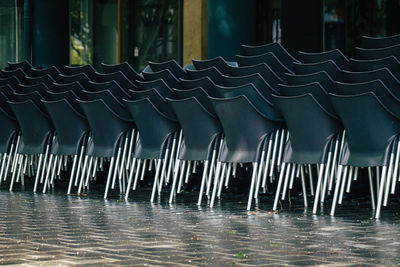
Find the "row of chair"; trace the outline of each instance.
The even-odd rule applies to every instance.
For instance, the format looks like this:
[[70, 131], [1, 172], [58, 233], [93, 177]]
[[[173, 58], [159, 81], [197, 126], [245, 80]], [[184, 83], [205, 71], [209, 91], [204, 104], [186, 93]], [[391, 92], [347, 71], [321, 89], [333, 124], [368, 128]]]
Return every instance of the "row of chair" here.
[[[23, 181], [24, 175], [35, 175], [34, 192], [39, 181], [44, 184], [43, 192], [54, 183], [54, 178], [72, 162], [68, 194], [74, 184], [79, 192], [90, 184], [90, 179], [96, 179], [96, 172], [103, 169], [105, 160], [109, 163], [105, 194], [117, 184], [127, 199], [130, 189], [136, 189], [139, 179], [144, 180], [145, 172], [155, 166], [155, 170], [151, 202], [164, 185], [170, 184], [170, 203], [193, 172], [203, 169], [198, 204], [201, 205], [204, 191], [213, 207], [216, 195], [220, 198], [223, 186], [228, 187], [230, 178], [235, 177], [239, 168], [249, 169], [247, 163], [251, 163], [252, 169], [248, 206], [250, 210], [253, 198], [257, 200], [261, 186], [264, 192], [276, 179], [277, 187], [273, 209], [277, 209], [277, 202], [281, 192], [284, 200], [288, 188], [293, 188], [294, 177], [300, 177], [305, 205], [307, 205], [306, 178], [308, 174], [311, 195], [315, 195], [313, 212], [316, 212], [319, 201], [323, 202], [336, 181], [331, 214], [333, 215], [337, 198], [341, 204], [346, 181], [346, 192], [350, 191], [351, 181], [357, 179], [360, 167], [368, 167], [372, 202], [375, 207], [372, 168], [377, 166], [378, 199], [376, 216], [378, 217], [385, 187], [384, 205], [386, 205], [389, 185], [393, 194], [398, 170], [397, 132], [396, 117], [399, 62], [395, 51], [387, 57], [370, 60], [349, 60], [338, 50], [321, 53], [300, 53], [296, 60], [280, 45], [275, 43], [256, 47], [243, 46], [244, 55], [236, 57], [237, 63], [227, 62], [220, 57], [210, 60], [196, 61], [182, 69], [175, 61], [159, 63], [149, 62], [149, 66], [139, 75], [126, 63], [115, 65], [103, 65], [105, 74], [97, 73], [91, 66], [36, 69], [26, 63], [12, 64], [0, 73], [1, 96], [0, 107], [9, 126], [5, 132], [0, 180], [5, 180], [11, 171], [11, 191], [15, 182]], [[313, 173], [318, 172], [317, 184], [314, 190]], [[379, 119], [380, 127], [370, 123], [371, 119]], [[382, 157], [390, 162], [380, 161]]]

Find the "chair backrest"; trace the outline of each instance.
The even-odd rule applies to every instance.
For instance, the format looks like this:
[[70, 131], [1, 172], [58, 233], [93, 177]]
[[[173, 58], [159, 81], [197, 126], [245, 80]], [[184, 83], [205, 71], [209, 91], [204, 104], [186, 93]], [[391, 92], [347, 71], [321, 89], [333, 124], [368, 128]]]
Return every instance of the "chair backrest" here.
[[161, 79], [171, 88], [176, 88], [180, 89], [182, 87], [181, 86], [178, 79], [174, 76], [170, 70], [166, 69], [164, 69], [164, 70], [156, 72], [142, 72], [142, 74], [147, 81], [152, 81], [156, 80]]
[[74, 91], [70, 90], [66, 91], [60, 92], [48, 92], [50, 102], [51, 101], [56, 101], [64, 99], [64, 100], [68, 101], [71, 106], [75, 109], [75, 111], [81, 114], [83, 114], [83, 110], [82, 110], [80, 105], [77, 101], [77, 99], [86, 100], [86, 95], [85, 95], [82, 93], [85, 97], [79, 97]]
[[14, 117], [13, 113], [8, 103], [8, 101], [17, 102], [17, 99], [16, 99], [14, 94], [12, 92], [12, 96], [11, 98], [2, 91], [0, 91], [0, 108], [4, 110], [3, 111], [7, 112], [10, 116]]
[[29, 85], [34, 85], [39, 83], [43, 83], [47, 86], [51, 88], [52, 84], [56, 81], [48, 74], [45, 74], [45, 75], [37, 77], [25, 77], [25, 79], [24, 84]]
[[174, 60], [171, 60], [167, 61], [158, 63], [149, 61], [148, 63], [150, 66], [153, 72], [158, 72], [163, 70], [166, 69], [170, 70], [171, 72], [176, 78], [181, 79], [187, 79], [188, 77], [186, 71]]
[[361, 167], [374, 166], [380, 166], [388, 164], [387, 159], [388, 149], [395, 136], [400, 132], [399, 120], [388, 111], [381, 103], [373, 92], [367, 92], [359, 95], [341, 96], [331, 94], [331, 101], [344, 126], [348, 148], [346, 147], [343, 149], [342, 160], [341, 164]]
[[198, 70], [209, 69], [207, 68], [213, 67], [217, 68], [222, 74], [227, 75], [232, 75], [229, 64], [228, 64], [221, 56], [210, 59], [204, 60], [197, 60], [193, 59], [192, 61], [195, 68]]
[[130, 81], [121, 71], [117, 71], [117, 72], [103, 74], [101, 73], [95, 73], [96, 76], [95, 80], [92, 81], [97, 82], [105, 82], [114, 81], [122, 88], [126, 91], [128, 91], [130, 89], [135, 89], [138, 87]]
[[195, 79], [199, 79], [207, 77], [213, 82], [216, 84], [218, 84], [222, 85], [223, 81], [223, 77], [221, 72], [217, 69], [214, 67], [209, 67], [211, 68], [200, 70], [186, 70], [186, 73], [187, 71], [189, 77], [194, 80]]
[[367, 82], [375, 80], [381, 80], [385, 85], [388, 88], [400, 99], [400, 82], [391, 72], [388, 68], [383, 68], [369, 71], [359, 72], [353, 72], [343, 71], [343, 78], [344, 82], [349, 83], [360, 83]]
[[25, 94], [26, 93], [31, 93], [35, 91], [36, 91], [45, 99], [47, 99], [48, 95], [47, 91], [50, 89], [43, 83], [36, 83], [38, 84], [30, 85], [20, 85], [18, 90], [17, 93]]
[[333, 50], [317, 53], [311, 53], [299, 51], [298, 54], [298, 59], [303, 63], [316, 63], [323, 62], [328, 60], [332, 60], [340, 69], [344, 70], [348, 70], [350, 69], [349, 62], [348, 58], [338, 49], [333, 49]]
[[14, 92], [15, 98], [17, 101], [18, 102], [23, 102], [29, 100], [30, 100], [44, 113], [46, 113], [46, 110], [43, 105], [41, 101], [41, 100], [45, 100], [45, 97], [38, 92], [36, 91], [31, 91], [33, 92], [25, 93], [18, 93]]
[[[135, 157], [143, 159], [158, 159], [162, 157], [167, 143], [168, 137], [173, 133], [179, 130], [179, 126], [176, 120], [170, 120], [170, 118], [164, 115], [164, 113], [159, 111], [157, 107], [147, 98], [136, 100], [125, 100], [125, 104], [135, 121], [136, 126], [139, 132], [139, 139], [135, 151]], [[154, 130], [154, 125], [157, 125], [157, 130]]]
[[400, 60], [400, 42], [399, 44], [388, 47], [372, 49], [368, 49], [357, 47], [355, 48], [353, 53], [355, 58], [358, 59], [370, 60], [375, 59], [379, 59], [384, 58], [390, 56], [394, 56], [398, 59]]
[[266, 136], [270, 133], [278, 129], [281, 126], [275, 122], [269, 120], [258, 111], [245, 96], [241, 95], [233, 98], [210, 98], [223, 129], [225, 135], [224, 144], [222, 148], [219, 160], [223, 162], [234, 162], [238, 163], [255, 162], [259, 159], [259, 151]]
[[53, 66], [45, 69], [31, 69], [28, 74], [31, 77], [41, 77], [45, 75], [49, 75], [50, 76], [56, 81], [58, 79], [60, 72], [56, 67]]
[[224, 76], [224, 85], [226, 86], [233, 87], [245, 85], [250, 83], [254, 85], [257, 89], [266, 99], [270, 100], [271, 98], [271, 94], [276, 93], [274, 94], [279, 94], [279, 91], [278, 91], [273, 88], [262, 78], [260, 74], [256, 73], [251, 75], [246, 76], [234, 77]]
[[236, 55], [236, 59], [238, 63], [239, 66], [249, 66], [256, 65], [262, 63], [266, 63], [275, 73], [278, 76], [282, 79], [284, 79], [284, 74], [287, 73], [293, 73], [292, 68], [294, 67], [290, 66], [290, 69], [281, 62], [274, 53], [270, 52], [264, 54], [252, 56], [244, 56]]
[[173, 109], [182, 128], [184, 137], [183, 141], [184, 143], [180, 150], [178, 157], [183, 160], [210, 160], [212, 148], [215, 138], [222, 132], [222, 128], [216, 116], [210, 113], [208, 109], [204, 107], [197, 97], [193, 96], [193, 97], [178, 99], [167, 99], [168, 103]]
[[341, 70], [333, 61], [334, 60], [327, 60], [327, 61], [316, 63], [309, 63], [305, 64], [299, 63], [293, 63], [293, 67], [295, 71], [295, 74], [310, 74], [322, 71], [326, 71], [333, 80], [338, 81], [342, 81]]
[[88, 101], [92, 101], [100, 99], [107, 105], [110, 110], [121, 118], [127, 121], [131, 121], [131, 119], [130, 115], [127, 111], [122, 101], [122, 98], [120, 101], [110, 90], [104, 89], [106, 90], [94, 91], [88, 91], [84, 90], [83, 92], [84, 92]]
[[14, 92], [15, 92], [14, 88], [13, 88], [9, 85], [8, 84], [0, 86], [0, 93], [4, 94], [7, 98], [9, 100], [14, 101], [16, 100]]
[[273, 43], [257, 46], [252, 46], [242, 45], [242, 48], [244, 55], [248, 56], [252, 56], [264, 54], [270, 52], [274, 53], [279, 60], [288, 68], [291, 69], [291, 62], [298, 62], [298, 60], [291, 55], [280, 43], [273, 42], [275, 43]]
[[63, 84], [69, 84], [75, 82], [79, 82], [79, 83], [84, 89], [88, 87], [89, 86], [88, 84], [90, 80], [88, 76], [84, 73], [77, 73], [79, 74], [70, 75], [66, 75], [60, 74], [60, 76], [58, 80], [58, 83]]
[[397, 58], [393, 56], [390, 56], [385, 58], [373, 60], [362, 60], [350, 59], [350, 64], [352, 71], [361, 72], [366, 71], [375, 70], [383, 68], [388, 68], [395, 77], [400, 80], [400, 62]]
[[94, 79], [96, 70], [95, 69], [92, 65], [88, 64], [87, 65], [77, 66], [69, 66], [65, 65], [61, 68], [59, 69], [63, 75], [75, 75], [80, 73], [84, 73], [89, 79]]
[[261, 75], [261, 76], [271, 87], [276, 88], [277, 84], [282, 84], [287, 83], [282, 79], [265, 63], [261, 63], [256, 65], [250, 66], [235, 67], [231, 67], [231, 71], [233, 76], [245, 76], [257, 73]]
[[400, 34], [391, 36], [384, 37], [380, 37], [362, 36], [361, 39], [361, 45], [359, 45], [363, 48], [371, 49], [372, 48], [380, 48], [392, 46], [398, 44], [400, 44]]
[[73, 91], [75, 95], [79, 97], [79, 98], [83, 98], [84, 96], [84, 94], [82, 92], [85, 88], [77, 81], [74, 82], [62, 84], [54, 83], [51, 89], [52, 92], [56, 93], [60, 93], [68, 91]]
[[279, 96], [273, 95], [277, 107], [284, 118], [287, 127], [290, 134], [289, 139], [286, 145], [285, 153], [283, 157], [285, 162], [289, 162], [299, 164], [315, 164], [324, 162], [329, 150], [330, 143], [335, 136], [341, 129], [341, 124], [337, 117], [331, 116], [312, 95], [307, 93], [307, 94], [295, 96]]
[[0, 86], [7, 85], [8, 85], [14, 88], [19, 86], [18, 85], [21, 83], [20, 81], [17, 77], [13, 76], [6, 78], [0, 78]]
[[164, 98], [175, 98], [173, 90], [161, 79], [156, 79], [158, 80], [148, 81], [137, 81], [138, 90], [143, 90], [154, 89], [158, 91]]
[[171, 120], [176, 120], [176, 117], [173, 111], [169, 105], [167, 104], [166, 100], [157, 90], [153, 89], [147, 89], [149, 90], [139, 91], [135, 91], [131, 90], [130, 92], [131, 94], [131, 98], [134, 100], [138, 100], [146, 98], [150, 100], [154, 106], [156, 106], [158, 110]]
[[119, 100], [121, 100], [130, 96], [129, 92], [123, 89], [116, 81], [112, 80], [111, 81], [103, 82], [95, 82], [89, 81], [88, 84], [88, 88], [84, 89], [87, 91], [93, 92], [97, 92], [101, 91], [108, 90]]
[[4, 78], [8, 78], [14, 76], [20, 80], [22, 82], [27, 75], [22, 69], [18, 68], [19, 69], [11, 70], [0, 70], [1, 73], [3, 74]]
[[327, 92], [318, 82], [313, 82], [313, 83], [298, 85], [280, 85], [280, 91], [281, 95], [286, 96], [297, 96], [307, 94], [311, 94], [314, 98], [321, 106], [323, 108], [327, 111], [326, 112], [331, 114], [331, 116], [335, 117], [336, 115]]
[[400, 100], [389, 88], [385, 86], [381, 80], [374, 80], [360, 83], [344, 83], [336, 82], [336, 86], [338, 95], [355, 95], [362, 94], [368, 92], [373, 92], [376, 97], [380, 100], [381, 104], [385, 106], [389, 111], [400, 119]]
[[0, 153], [8, 153], [12, 142], [16, 134], [19, 130], [19, 126], [17, 121], [7, 101], [8, 101], [4, 94], [0, 93], [0, 122], [1, 126], [0, 131]]
[[120, 71], [133, 83], [135, 83], [136, 80], [143, 80], [143, 77], [137, 73], [135, 69], [127, 62], [121, 62], [123, 63], [113, 65], [109, 65], [107, 64], [101, 63], [101, 65], [105, 73], [112, 73]]
[[18, 62], [16, 63], [12, 62], [8, 62], [8, 69], [11, 70], [19, 69], [19, 68], [25, 71], [28, 71], [32, 69], [33, 68], [31, 64], [27, 61], [21, 61], [23, 62]]
[[68, 100], [64, 99], [58, 99], [60, 100], [48, 101], [42, 101], [49, 115], [53, 125], [55, 129], [55, 134], [57, 138], [57, 148], [55, 152], [54, 150], [51, 152], [61, 155], [78, 155], [81, 141], [83, 137], [87, 134], [89, 130], [89, 126], [87, 121], [85, 117], [75, 109]]
[[326, 91], [330, 93], [334, 93], [336, 92], [335, 83], [333, 80], [326, 71], [322, 71], [318, 72], [309, 74], [301, 74], [297, 75], [291, 74], [286, 74], [286, 78], [287, 84], [292, 85], [302, 85], [314, 82], [318, 82]]
[[183, 88], [186, 90], [192, 89], [200, 87], [204, 89], [207, 93], [209, 95], [214, 97], [218, 97], [218, 93], [215, 90], [215, 88], [216, 84], [208, 77], [204, 77], [202, 78], [190, 80], [186, 80], [180, 79], [180, 82]]
[[267, 98], [261, 93], [257, 89], [252, 83], [246, 84], [234, 87], [227, 87], [217, 86], [216, 88], [223, 99], [224, 98], [230, 98], [242, 95], [246, 96], [247, 100], [261, 113], [267, 118], [272, 121], [283, 121], [281, 116], [274, 107], [272, 98], [272, 94]]
[[[205, 90], [201, 87], [195, 87], [197, 88], [183, 90], [175, 89], [174, 90], [174, 94], [175, 92], [176, 99], [185, 99], [194, 97], [208, 112], [215, 115], [215, 112], [211, 103], [208, 97], [209, 96]], [[171, 100], [173, 98], [167, 98]]]

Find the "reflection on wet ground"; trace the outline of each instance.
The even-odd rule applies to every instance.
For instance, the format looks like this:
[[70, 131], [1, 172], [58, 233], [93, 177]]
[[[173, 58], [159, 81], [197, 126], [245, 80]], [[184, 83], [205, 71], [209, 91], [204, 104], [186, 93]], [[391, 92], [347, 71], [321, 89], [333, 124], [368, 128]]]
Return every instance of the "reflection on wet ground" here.
[[10, 193], [2, 189], [0, 193], [0, 264], [22, 266], [128, 265], [187, 266], [210, 265], [224, 266], [239, 265], [253, 266], [278, 265], [286, 266], [313, 265], [349, 266], [356, 265], [396, 265], [400, 263], [400, 225], [399, 204], [394, 201], [384, 211], [381, 220], [374, 220], [370, 205], [364, 201], [349, 201], [337, 209], [337, 216], [333, 218], [329, 216], [329, 211], [314, 217], [302, 208], [302, 198], [292, 199], [292, 209], [283, 209], [277, 213], [270, 212], [273, 199], [265, 196], [256, 210], [245, 212], [247, 195], [224, 194], [221, 202], [212, 210], [206, 207], [196, 207], [197, 192], [185, 193], [178, 197], [178, 202], [170, 206], [167, 202], [167, 192], [161, 201], [152, 205], [149, 203], [150, 191], [134, 192], [128, 203], [117, 197], [103, 201], [100, 190], [85, 197], [66, 196], [64, 191], [54, 192], [46, 195], [34, 194], [29, 191]]

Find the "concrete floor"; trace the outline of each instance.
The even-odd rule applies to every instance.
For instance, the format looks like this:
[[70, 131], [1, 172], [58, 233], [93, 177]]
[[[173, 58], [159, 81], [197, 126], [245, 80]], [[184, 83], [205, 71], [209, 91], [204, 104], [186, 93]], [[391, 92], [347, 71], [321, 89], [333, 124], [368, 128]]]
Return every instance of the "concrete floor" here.
[[173, 205], [167, 205], [167, 194], [156, 204], [149, 204], [150, 191], [132, 192], [129, 203], [115, 196], [108, 200], [101, 198], [102, 190], [92, 190], [88, 197], [65, 196], [65, 189], [43, 195], [25, 191], [10, 193], [3, 189], [0, 194], [0, 264], [14, 266], [106, 266], [110, 265], [143, 266], [197, 266], [201, 265], [228, 266], [244, 265], [249, 266], [295, 266], [304, 265], [337, 266], [400, 265], [400, 205], [393, 199], [383, 211], [382, 217], [379, 221], [375, 220], [367, 199], [349, 200], [337, 208], [337, 216], [332, 218], [328, 214], [329, 202], [324, 211], [315, 217], [311, 215], [310, 210], [304, 211], [301, 197], [291, 198], [291, 208], [282, 209], [277, 213], [270, 212], [273, 198], [264, 196], [261, 200], [258, 208], [246, 213], [247, 195], [241, 194], [225, 193], [214, 209], [196, 207], [197, 192], [183, 193]]

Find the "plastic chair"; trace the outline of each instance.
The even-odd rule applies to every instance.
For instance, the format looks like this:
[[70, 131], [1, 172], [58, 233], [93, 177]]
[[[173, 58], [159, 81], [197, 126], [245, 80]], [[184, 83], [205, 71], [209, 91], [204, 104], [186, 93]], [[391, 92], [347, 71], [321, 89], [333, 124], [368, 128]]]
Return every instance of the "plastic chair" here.
[[89, 85], [89, 81], [90, 81], [89, 77], [85, 74], [84, 73], [80, 73], [78, 74], [70, 75], [66, 75], [60, 74], [58, 81], [59, 84], [69, 84], [74, 82], [78, 82], [83, 88], [87, 88]]
[[368, 60], [379, 59], [384, 58], [390, 56], [395, 56], [399, 61], [400, 59], [400, 43], [395, 45], [388, 47], [372, 49], [368, 49], [357, 47], [354, 48], [354, 58], [359, 59]]
[[326, 71], [321, 71], [319, 72], [315, 72], [315, 73], [299, 75], [289, 74], [285, 74], [286, 76], [286, 80], [289, 85], [302, 85], [314, 82], [318, 82], [326, 91], [330, 93], [334, 93], [336, 92], [335, 83], [333, 80]]
[[282, 96], [297, 96], [307, 94], [311, 94], [314, 98], [325, 110], [327, 112], [333, 117], [336, 117], [335, 112], [329, 98], [328, 93], [318, 82], [313, 82], [313, 83], [298, 85], [279, 85], [279, 90]]
[[144, 80], [142, 76], [138, 74], [134, 68], [127, 62], [121, 62], [123, 63], [113, 65], [109, 65], [107, 64], [101, 63], [101, 65], [105, 73], [112, 73], [120, 71], [133, 83], [137, 83], [136, 82], [137, 79], [139, 81]]
[[200, 70], [186, 70], [189, 76], [192, 80], [198, 80], [203, 78], [208, 77], [213, 83], [223, 85], [223, 76], [221, 72], [217, 69], [214, 67], [209, 67], [211, 68]]
[[[17, 151], [16, 168], [20, 170], [24, 163], [29, 161], [29, 155], [39, 155], [38, 164], [35, 169], [36, 174], [35, 178], [33, 191], [36, 192], [39, 176], [42, 183], [45, 171], [45, 166], [47, 163], [48, 157], [52, 143], [53, 127], [50, 118], [36, 105], [37, 101], [35, 103], [31, 100], [27, 100], [22, 102], [8, 102], [17, 120], [21, 130], [22, 134]], [[10, 185], [10, 191], [12, 191], [15, 179], [20, 177], [21, 172], [14, 171]]]
[[23, 93], [21, 94], [30, 93], [37, 91], [43, 98], [47, 99], [48, 93], [46, 92], [50, 89], [43, 83], [36, 83], [38, 84], [30, 85], [19, 85], [19, 87], [17, 93]]
[[8, 78], [14, 76], [19, 80], [23, 82], [25, 77], [27, 74], [21, 69], [17, 69], [13, 70], [0, 70], [0, 73], [2, 73], [4, 78]]
[[[180, 82], [184, 90], [188, 90], [200, 87], [210, 96], [214, 97], [218, 97], [218, 92], [216, 92], [215, 88], [216, 84], [208, 77], [204, 77], [202, 78], [190, 80], [186, 80], [180, 79]], [[222, 78], [222, 75], [219, 77]]]
[[51, 90], [54, 93], [61, 93], [69, 91], [75, 92], [73, 93], [79, 98], [84, 98], [84, 94], [81, 92], [86, 89], [82, 86], [80, 82], [76, 81], [72, 82], [63, 84], [53, 83]]
[[223, 58], [219, 56], [212, 59], [202, 60], [196, 60], [194, 59], [192, 60], [193, 64], [196, 69], [196, 70], [200, 70], [207, 69], [211, 67], [214, 67], [219, 70], [222, 74], [227, 75], [232, 75], [230, 66]]
[[14, 76], [11, 77], [7, 78], [0, 78], [0, 86], [8, 85], [13, 88], [14, 88], [14, 90], [19, 87], [17, 86], [21, 83], [19, 79]]
[[[189, 164], [193, 161], [199, 161], [203, 162], [203, 170], [200, 191], [197, 205], [201, 205], [204, 188], [207, 180], [207, 186], [206, 195], [209, 196], [212, 175], [216, 164], [216, 156], [219, 151], [219, 144], [222, 132], [222, 128], [218, 119], [215, 115], [209, 112], [209, 108], [205, 108], [197, 97], [193, 97], [183, 98], [178, 100], [168, 99], [167, 100], [177, 115], [178, 121], [182, 128], [182, 132], [184, 137], [181, 142], [181, 146], [178, 149], [178, 160], [175, 166], [179, 166], [181, 161], [185, 161], [185, 165]], [[175, 171], [172, 183], [169, 202], [172, 203], [178, 177], [178, 171]], [[182, 174], [178, 187], [179, 192], [182, 184], [184, 176]], [[184, 173], [185, 169], [181, 169], [181, 173]], [[199, 91], [203, 90], [200, 87]]]
[[[157, 109], [147, 97], [139, 100], [125, 100], [125, 104], [135, 121], [135, 123], [139, 133], [139, 137], [136, 143], [136, 147], [134, 155], [134, 159], [145, 160], [156, 160], [156, 172], [154, 177], [153, 188], [150, 201], [153, 202], [156, 190], [157, 189], [160, 196], [164, 179], [167, 175], [166, 171], [167, 167], [174, 158], [176, 153], [170, 144], [174, 139], [176, 143], [176, 134], [179, 129], [177, 121], [165, 116], [164, 114]], [[133, 169], [131, 169], [128, 184], [128, 189], [130, 189], [133, 177]], [[138, 162], [138, 166], [135, 172], [138, 174], [140, 170], [140, 162]], [[154, 130], [154, 125], [157, 125], [157, 131]], [[145, 171], [145, 164], [144, 163], [142, 172]]]
[[160, 93], [164, 98], [175, 98], [173, 90], [165, 83], [163, 79], [156, 79], [158, 80], [148, 81], [137, 81], [137, 85], [139, 90], [145, 90], [154, 89]]
[[292, 69], [294, 68], [291, 66], [288, 67], [283, 64], [277, 57], [274, 53], [270, 52], [264, 54], [252, 56], [243, 56], [237, 55], [235, 56], [239, 66], [251, 66], [256, 65], [262, 63], [266, 63], [275, 73], [279, 78], [284, 79], [284, 73], [293, 73]]
[[400, 62], [397, 58], [393, 56], [390, 56], [385, 58], [373, 60], [362, 60], [350, 59], [350, 62], [351, 70], [359, 72], [375, 70], [383, 68], [388, 68], [395, 77], [399, 80], [400, 80]]
[[241, 86], [252, 83], [262, 95], [272, 103], [270, 100], [271, 100], [271, 94], [279, 94], [279, 91], [278, 91], [273, 88], [262, 78], [260, 74], [256, 73], [251, 75], [246, 76], [234, 77], [223, 76], [224, 80], [224, 85], [230, 87], [234, 87]]
[[96, 72], [95, 68], [91, 65], [87, 64], [88, 65], [76, 66], [69, 66], [65, 65], [58, 70], [60, 70], [62, 74], [67, 75], [69, 76], [78, 74], [83, 73], [90, 79], [95, 79], [96, 77], [95, 72]]
[[270, 85], [275, 89], [278, 84], [285, 84], [286, 82], [277, 75], [268, 65], [264, 63], [262, 63], [255, 65], [251, 66], [235, 67], [231, 67], [231, 71], [233, 76], [246, 76], [257, 73], [260, 74], [263, 79]]
[[6, 96], [8, 100], [12, 100], [12, 101], [16, 100], [14, 92], [16, 91], [9, 85], [7, 84], [5, 85], [0, 86], [0, 93], [4, 94], [4, 96]]
[[154, 72], [158, 72], [167, 69], [177, 78], [180, 79], [187, 79], [188, 77], [186, 71], [174, 60], [171, 60], [167, 61], [159, 63], [149, 61], [148, 63], [151, 68], [151, 70]]
[[166, 69], [164, 69], [164, 70], [156, 72], [142, 72], [142, 74], [147, 81], [152, 81], [156, 80], [161, 79], [171, 88], [175, 88], [179, 89], [182, 87], [181, 86], [178, 79], [174, 76], [170, 70]]
[[25, 79], [24, 84], [29, 85], [34, 85], [39, 83], [43, 83], [50, 88], [51, 88], [51, 85], [56, 81], [48, 74], [38, 77], [25, 77]]
[[40, 94], [40, 93], [36, 91], [31, 91], [33, 92], [25, 93], [18, 93], [14, 92], [15, 97], [17, 102], [24, 102], [30, 100], [35, 104], [37, 108], [39, 108], [45, 115], [47, 112], [44, 106], [41, 101], [41, 100], [45, 100], [45, 97]]
[[[275, 195], [273, 210], [276, 210], [280, 194], [282, 188], [282, 201], [284, 200], [288, 185], [291, 190], [296, 168], [301, 168], [301, 179], [303, 194], [304, 206], [308, 207], [304, 173], [305, 165], [319, 164], [319, 172], [313, 210], [314, 215], [317, 210], [318, 204], [321, 194], [321, 202], [323, 202], [328, 183], [330, 189], [333, 182], [333, 173], [337, 163], [338, 146], [340, 147], [339, 139], [342, 129], [340, 121], [323, 107], [311, 94], [307, 94], [295, 96], [279, 96], [273, 95], [277, 107], [283, 116], [290, 134], [285, 146], [280, 174]], [[282, 187], [283, 177], [285, 180]], [[309, 186], [313, 187], [312, 182]]]
[[[126, 177], [125, 167], [126, 169], [126, 151], [127, 145], [124, 145], [129, 142], [125, 137], [129, 131], [131, 131], [133, 127], [133, 122], [122, 118], [112, 111], [102, 99], [97, 99], [99, 100], [87, 101], [77, 100], [80, 104], [88, 121], [91, 133], [91, 137], [86, 150], [86, 155], [91, 158], [96, 157], [95, 162], [96, 161], [102, 158], [111, 158], [107, 177], [104, 198], [107, 198], [112, 177], [112, 189], [118, 175], [120, 192], [123, 192], [125, 188], [122, 177], [124, 174]], [[95, 167], [93, 171], [97, 171]]]
[[[380, 166], [381, 172], [382, 170], [375, 217], [379, 219], [383, 196], [383, 192], [386, 184], [386, 191], [388, 192], [392, 175], [393, 159], [396, 153], [394, 147], [398, 135], [400, 131], [400, 120], [385, 108], [372, 91], [358, 95], [346, 96], [331, 95], [331, 101], [345, 128], [347, 140], [342, 150], [341, 160], [338, 168], [337, 181], [333, 200], [332, 204], [331, 215], [334, 215], [340, 186], [339, 204], [340, 204], [347, 178], [351, 182], [353, 178], [351, 173], [354, 168], [368, 167], [372, 206], [375, 207], [373, 182], [371, 172], [373, 167]], [[395, 182], [398, 176], [393, 176]]]
[[222, 166], [222, 176], [221, 173], [221, 163], [252, 163], [253, 169], [247, 209], [249, 210], [251, 206], [256, 179], [260, 181], [261, 175], [261, 170], [258, 175], [258, 168], [263, 169], [264, 163], [264, 156], [266, 148], [266, 141], [271, 134], [282, 127], [281, 123], [272, 120], [264, 114], [257, 110], [245, 96], [238, 96], [233, 98], [226, 98], [222, 99], [210, 98], [213, 104], [223, 129], [225, 136], [218, 159], [217, 168], [214, 178], [214, 184], [210, 207], [214, 204], [217, 187], [217, 183], [222, 187], [225, 176], [223, 170], [227, 167]]
[[244, 53], [244, 55], [249, 56], [254, 56], [264, 54], [270, 52], [274, 53], [277, 58], [288, 68], [291, 69], [291, 63], [294, 62], [298, 62], [298, 60], [291, 55], [281, 44], [275, 42], [273, 43], [258, 46], [254, 46], [242, 45], [242, 49]]
[[10, 70], [22, 69], [24, 71], [28, 71], [32, 69], [33, 68], [31, 64], [27, 61], [24, 61], [20, 62], [15, 62], [17, 63], [12, 62], [8, 62], [8, 67], [5, 69]]
[[303, 63], [316, 63], [323, 62], [328, 60], [332, 60], [340, 69], [345, 70], [350, 70], [349, 61], [345, 55], [338, 49], [333, 49], [333, 50], [317, 53], [310, 53], [299, 51], [298, 54], [298, 59]]
[[[75, 177], [80, 171], [74, 171], [82, 165], [82, 154], [78, 163], [78, 157], [80, 152], [85, 150], [87, 140], [89, 131], [89, 126], [85, 117], [80, 113], [81, 109], [76, 110], [76, 105], [72, 105], [67, 99], [59, 99], [61, 100], [49, 101], [42, 101], [49, 115], [55, 130], [54, 140], [53, 143], [55, 143], [50, 153], [49, 164], [43, 189], [43, 193], [45, 193], [48, 183], [53, 184], [55, 175], [55, 169], [62, 156], [72, 156], [73, 162], [67, 194], [70, 194], [72, 183]], [[73, 94], [70, 90], [69, 92]]]
[[41, 77], [45, 75], [48, 75], [56, 81], [58, 79], [60, 72], [56, 67], [53, 66], [46, 69], [31, 69], [28, 74], [31, 77]]
[[129, 80], [121, 71], [116, 71], [118, 72], [103, 74], [95, 72], [96, 77], [91, 81], [96, 82], [105, 82], [114, 81], [122, 88], [126, 91], [130, 89], [136, 89], [137, 87], [134, 83]]
[[382, 48], [400, 44], [400, 34], [396, 35], [384, 37], [380, 37], [362, 36], [361, 39], [361, 45], [359, 45], [363, 48], [371, 49]]
[[66, 100], [72, 107], [75, 111], [79, 113], [83, 116], [83, 110], [82, 110], [80, 105], [77, 101], [77, 99], [86, 100], [86, 96], [85, 94], [81, 92], [82, 96], [82, 97], [77, 95], [74, 91], [70, 90], [66, 91], [60, 92], [53, 92], [49, 91], [48, 93], [48, 97], [49, 101], [53, 101]]
[[91, 92], [97, 92], [101, 91], [108, 90], [113, 94], [113, 96], [119, 100], [129, 97], [129, 92], [123, 89], [116, 81], [112, 80], [111, 81], [105, 82], [95, 82], [89, 81], [88, 83], [88, 87], [84, 90]]
[[306, 64], [298, 63], [293, 63], [293, 66], [295, 73], [299, 75], [310, 74], [322, 71], [326, 71], [333, 80], [338, 81], [342, 81], [342, 76], [341, 69], [335, 64], [333, 60], [327, 60], [327, 61], [316, 63], [310, 63]]
[[[210, 113], [215, 115], [215, 111], [208, 97], [210, 95], [201, 87], [195, 87], [197, 88], [183, 90], [175, 89], [174, 88], [174, 93], [176, 97], [176, 99], [187, 99], [192, 97], [196, 98], [197, 102], [201, 104], [203, 108], [207, 110]], [[168, 99], [172, 100], [172, 97]]]

